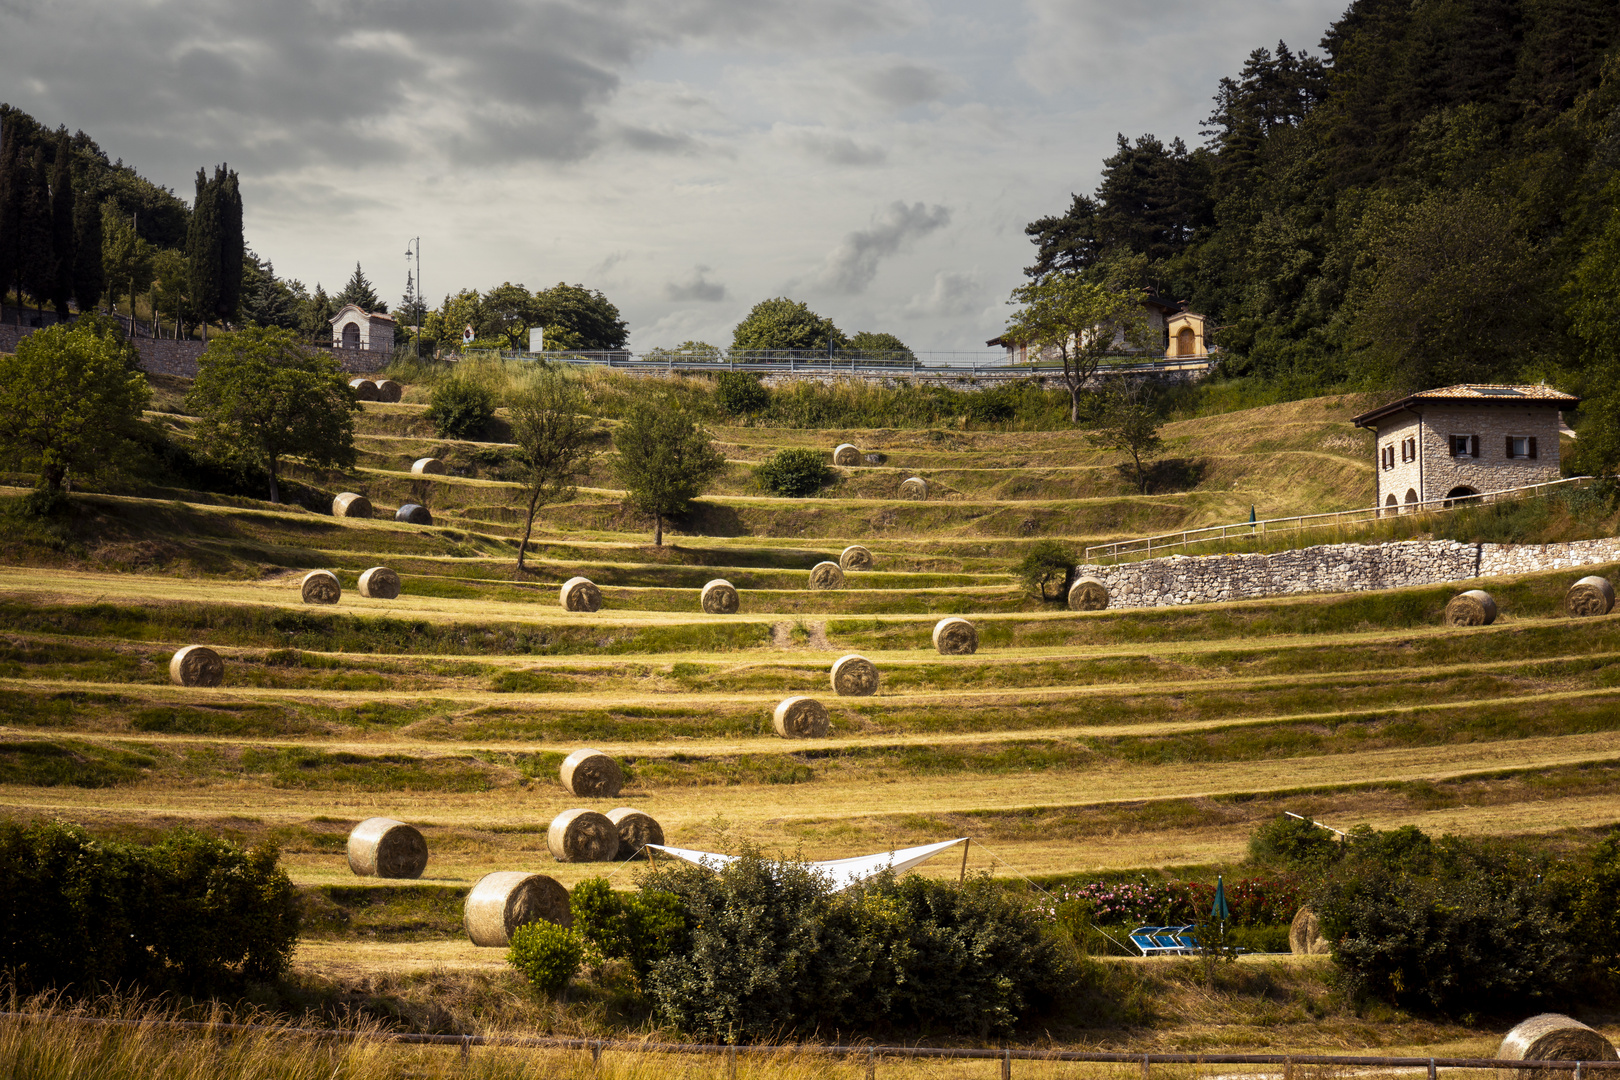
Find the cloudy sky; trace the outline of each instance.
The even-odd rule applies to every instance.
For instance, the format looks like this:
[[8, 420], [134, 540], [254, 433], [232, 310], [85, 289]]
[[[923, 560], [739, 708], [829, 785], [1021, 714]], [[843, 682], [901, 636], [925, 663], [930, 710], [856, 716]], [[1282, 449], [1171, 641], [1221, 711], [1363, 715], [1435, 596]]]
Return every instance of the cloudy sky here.
[[1071, 191], [1091, 191], [1117, 133], [1181, 136], [1194, 145], [1218, 78], [1237, 72], [1249, 50], [1279, 40], [1313, 49], [1346, 0], [1007, 0], [1000, 4], [897, 0], [0, 0], [0, 97], [50, 125], [85, 129], [110, 153], [189, 199], [195, 169], [226, 161], [242, 175], [248, 242], [284, 275], [339, 288], [357, 260], [391, 303], [404, 291], [406, 242], [420, 234], [427, 294], [514, 281], [536, 288], [564, 280], [602, 289], [625, 313], [636, 350], [695, 339], [728, 345], [731, 327], [756, 301], [781, 294], [804, 300], [847, 330], [891, 331], [919, 350], [977, 350], [1004, 325], [1006, 296], [1031, 258], [1023, 225], [1066, 206]]

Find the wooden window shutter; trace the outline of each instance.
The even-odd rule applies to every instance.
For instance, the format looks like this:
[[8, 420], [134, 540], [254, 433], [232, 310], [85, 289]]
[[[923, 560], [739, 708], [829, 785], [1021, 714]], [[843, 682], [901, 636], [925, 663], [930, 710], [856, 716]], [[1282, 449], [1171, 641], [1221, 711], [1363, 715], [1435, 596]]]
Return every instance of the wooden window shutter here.
[[1514, 455], [1513, 452], [1514, 448], [1513, 445], [1514, 440], [1512, 436], [1506, 436], [1506, 456], [1511, 459]]
[[1537, 437], [1531, 436], [1527, 440], [1528, 453], [1527, 457], [1533, 460], [1538, 458], [1537, 447]]
[[1471, 456], [1477, 459], [1480, 455], [1480, 437], [1477, 435], [1470, 436]]

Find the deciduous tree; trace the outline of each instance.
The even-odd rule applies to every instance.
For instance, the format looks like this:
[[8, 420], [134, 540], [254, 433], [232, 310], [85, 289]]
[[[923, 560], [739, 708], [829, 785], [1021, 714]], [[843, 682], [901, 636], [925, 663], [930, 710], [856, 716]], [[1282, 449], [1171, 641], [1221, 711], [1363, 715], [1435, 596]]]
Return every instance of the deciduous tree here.
[[616, 477], [626, 490], [630, 505], [654, 518], [654, 544], [661, 547], [665, 517], [686, 512], [692, 500], [701, 495], [725, 466], [725, 458], [675, 400], [641, 401], [632, 406], [614, 435]]
[[548, 349], [552, 327], [565, 328], [578, 335], [578, 344], [569, 347], [596, 351], [623, 349], [628, 339], [626, 325], [617, 308], [599, 291], [560, 282], [556, 286], [536, 293], [534, 297], [534, 320], [531, 324], [545, 327], [548, 332]]
[[1095, 446], [1127, 452], [1132, 460], [1136, 482], [1142, 495], [1147, 493], [1147, 473], [1144, 459], [1154, 456], [1163, 445], [1159, 432], [1159, 419], [1152, 405], [1147, 401], [1144, 388], [1139, 384], [1119, 383], [1104, 395], [1104, 406], [1099, 422], [1088, 438]]
[[267, 473], [270, 502], [279, 502], [279, 469], [282, 458], [294, 456], [320, 467], [347, 467], [354, 464], [353, 415], [360, 408], [334, 358], [308, 350], [295, 331], [265, 327], [251, 327], [217, 336], [200, 357], [198, 375], [187, 398], [187, 407], [201, 418], [195, 432], [200, 445], [214, 458], [241, 468], [262, 469]]
[[508, 399], [508, 413], [519, 471], [515, 479], [522, 485], [525, 503], [524, 534], [519, 549], [515, 577], [523, 576], [526, 548], [537, 512], [544, 506], [572, 498], [578, 480], [596, 451], [589, 445], [591, 422], [583, 413], [583, 398], [576, 385], [559, 372], [547, 372], [532, 380]]
[[732, 348], [740, 351], [767, 350], [826, 350], [844, 348], [848, 339], [830, 320], [811, 311], [805, 303], [784, 297], [779, 297], [759, 302], [734, 329]]

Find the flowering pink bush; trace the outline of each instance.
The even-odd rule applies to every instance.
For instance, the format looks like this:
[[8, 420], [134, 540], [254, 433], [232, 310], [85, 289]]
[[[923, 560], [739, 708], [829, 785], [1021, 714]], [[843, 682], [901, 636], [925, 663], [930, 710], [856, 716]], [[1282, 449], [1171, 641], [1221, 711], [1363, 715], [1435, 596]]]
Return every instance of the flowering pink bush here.
[[[1099, 924], [1180, 925], [1207, 920], [1214, 902], [1215, 884], [1202, 882], [1152, 882], [1144, 880], [1124, 883], [1091, 883], [1080, 886], [1067, 886], [1052, 890], [1051, 899], [1043, 898], [1038, 906], [1049, 917], [1055, 917], [1057, 906], [1074, 899], [1090, 905]], [[1244, 879], [1225, 884], [1226, 899], [1232, 915], [1232, 926], [1275, 925], [1290, 922], [1301, 901], [1297, 883], [1286, 879]]]

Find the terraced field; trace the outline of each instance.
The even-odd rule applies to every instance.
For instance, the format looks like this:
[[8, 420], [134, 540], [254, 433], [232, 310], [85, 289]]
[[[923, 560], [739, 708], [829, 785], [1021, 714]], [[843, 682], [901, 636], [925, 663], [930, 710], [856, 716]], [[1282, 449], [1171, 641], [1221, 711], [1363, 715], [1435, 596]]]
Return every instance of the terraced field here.
[[[1137, 497], [1111, 457], [1067, 432], [716, 430], [733, 464], [720, 486], [657, 550], [611, 488], [604, 460], [577, 499], [542, 516], [527, 578], [514, 582], [514, 489], [501, 479], [509, 447], [433, 439], [415, 404], [365, 406], [361, 466], [351, 475], [304, 472], [306, 485], [365, 493], [384, 512], [407, 500], [432, 507], [434, 527], [352, 520], [182, 490], [79, 497], [67, 543], [7, 542], [0, 593], [0, 805], [11, 816], [57, 815], [130, 836], [184, 823], [281, 845], [295, 879], [310, 885], [353, 885], [341, 851], [354, 820], [382, 813], [422, 824], [433, 852], [426, 882], [397, 888], [462, 888], [490, 869], [541, 869], [568, 883], [605, 868], [553, 863], [543, 833], [554, 814], [578, 803], [555, 779], [562, 756], [584, 744], [612, 752], [628, 766], [627, 793], [596, 808], [633, 804], [660, 819], [672, 844], [726, 849], [746, 840], [820, 859], [972, 834], [972, 866], [1034, 875], [1237, 860], [1252, 825], [1286, 807], [1338, 823], [1473, 833], [1551, 833], [1620, 822], [1620, 615], [1575, 622], [1559, 610], [1571, 573], [1491, 582], [1504, 616], [1491, 628], [1444, 630], [1438, 617], [1453, 587], [1147, 611], [1066, 612], [1023, 596], [1008, 571], [1032, 537], [1087, 541], [1226, 520], [1364, 505], [1371, 485], [1366, 446], [1346, 421], [1364, 402], [1330, 398], [1172, 425], [1165, 431], [1183, 489]], [[778, 446], [857, 443], [878, 463], [841, 472], [827, 498], [780, 500], [753, 491], [749, 467]], [[790, 693], [817, 693], [832, 709], [830, 737], [789, 743], [770, 733], [771, 706]], [[224, 687], [200, 691], [168, 684], [168, 656], [190, 643], [210, 644], [228, 661]], [[878, 565], [835, 592], [809, 591], [807, 569], [855, 541], [871, 547]], [[836, 699], [827, 684], [832, 660], [855, 650], [876, 662], [884, 680], [876, 697]], [[975, 656], [938, 656], [928, 638], [941, 614], [972, 616], [982, 642]], [[415, 959], [453, 960], [451, 935], [404, 924], [377, 931], [379, 939], [419, 941]], [[606, 606], [594, 615], [561, 610], [556, 587], [578, 573], [602, 585]], [[300, 573], [330, 568], [346, 587], [335, 608], [300, 603]], [[393, 602], [359, 597], [357, 574], [381, 563], [402, 574], [405, 592]], [[703, 615], [697, 590], [723, 576], [742, 593], [739, 615]], [[905, 476], [925, 475], [940, 497], [916, 504], [894, 498]], [[463, 475], [412, 477], [408, 462], [431, 454]]]

